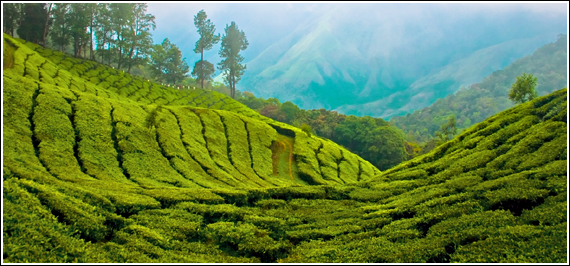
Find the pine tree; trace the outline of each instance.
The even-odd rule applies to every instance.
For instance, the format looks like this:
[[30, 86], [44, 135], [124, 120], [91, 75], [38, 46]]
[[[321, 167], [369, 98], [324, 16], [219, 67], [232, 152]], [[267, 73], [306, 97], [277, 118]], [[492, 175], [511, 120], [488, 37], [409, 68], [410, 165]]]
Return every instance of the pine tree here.
[[211, 76], [215, 73], [214, 65], [208, 62], [203, 59], [204, 51], [212, 48], [214, 44], [218, 43], [220, 40], [220, 35], [214, 35], [215, 31], [215, 27], [207, 17], [206, 13], [202, 9], [194, 18], [194, 23], [200, 35], [200, 39], [196, 43], [194, 51], [196, 53], [201, 53], [201, 60], [196, 62], [192, 74], [195, 77], [200, 80], [201, 87], [204, 88], [204, 80], [211, 80]]
[[226, 25], [225, 34], [222, 38], [221, 48], [219, 52], [220, 56], [225, 59], [218, 63], [218, 69], [224, 71], [224, 80], [230, 88], [232, 98], [235, 98], [236, 83], [240, 80], [246, 68], [246, 65], [239, 64], [245, 59], [238, 53], [242, 50], [245, 50], [249, 44], [243, 31], [240, 31], [234, 21], [230, 26]]

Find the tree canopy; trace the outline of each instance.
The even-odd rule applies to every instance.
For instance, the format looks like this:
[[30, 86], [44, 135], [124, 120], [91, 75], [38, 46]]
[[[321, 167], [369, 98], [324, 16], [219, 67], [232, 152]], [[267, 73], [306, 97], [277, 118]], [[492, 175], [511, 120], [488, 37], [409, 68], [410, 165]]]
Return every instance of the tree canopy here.
[[237, 25], [232, 21], [230, 26], [226, 25], [225, 34], [222, 38], [221, 48], [219, 52], [220, 57], [225, 58], [218, 64], [218, 68], [224, 72], [224, 80], [231, 90], [231, 97], [235, 99], [235, 85], [241, 78], [247, 65], [241, 63], [245, 58], [238, 53], [242, 50], [245, 50], [249, 44], [244, 32], [239, 30]]
[[531, 100], [537, 97], [537, 93], [535, 88], [537, 84], [537, 78], [530, 74], [523, 73], [521, 76], [518, 76], [516, 82], [512, 85], [508, 95], [509, 99], [515, 103], [523, 103]]
[[206, 14], [204, 10], [200, 10], [194, 18], [194, 23], [200, 36], [200, 38], [196, 43], [194, 51], [196, 53], [200, 53], [201, 59], [195, 63], [194, 69], [192, 75], [196, 77], [200, 82], [202, 88], [204, 88], [204, 83], [206, 80], [210, 80], [215, 71], [213, 64], [204, 60], [203, 56], [205, 51], [212, 49], [213, 45], [220, 41], [220, 35], [215, 35], [215, 27], [212, 22], [208, 19]]
[[176, 84], [184, 79], [189, 71], [189, 67], [182, 56], [181, 52], [175, 44], [172, 44], [167, 38], [159, 45], [154, 45], [151, 52], [151, 69], [153, 77], [160, 82], [165, 82], [171, 84]]

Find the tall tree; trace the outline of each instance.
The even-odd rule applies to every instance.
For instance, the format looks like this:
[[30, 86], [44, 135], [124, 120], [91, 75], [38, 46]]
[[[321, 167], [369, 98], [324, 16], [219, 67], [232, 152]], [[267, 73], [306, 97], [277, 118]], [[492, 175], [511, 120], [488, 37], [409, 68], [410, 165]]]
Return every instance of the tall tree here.
[[121, 69], [125, 61], [125, 57], [128, 53], [129, 41], [130, 34], [129, 23], [132, 19], [133, 14], [132, 11], [132, 3], [110, 3], [111, 15], [111, 23], [115, 38], [114, 43], [115, 57], [118, 69]]
[[152, 41], [151, 35], [149, 31], [156, 28], [155, 19], [153, 15], [146, 13], [148, 5], [143, 3], [132, 4], [132, 14], [131, 19], [129, 22], [129, 37], [130, 47], [126, 59], [128, 67], [127, 73], [130, 73], [132, 67], [145, 63]]
[[21, 18], [22, 22], [17, 31], [19, 37], [27, 41], [35, 43], [41, 43], [43, 36], [43, 30], [45, 23], [45, 19], [47, 15], [47, 11], [45, 8], [45, 4], [39, 3], [26, 3], [23, 7], [23, 15]]
[[44, 26], [43, 30], [42, 39], [42, 45], [45, 47], [47, 43], [46, 40], [47, 35], [49, 28], [53, 23], [53, 18], [51, 18], [51, 14], [53, 5], [53, 3], [48, 3], [50, 4], [46, 4], [47, 10], [47, 12]]
[[531, 100], [537, 97], [537, 93], [535, 89], [537, 82], [537, 78], [530, 74], [523, 73], [522, 76], [516, 77], [516, 82], [512, 85], [508, 95], [509, 99], [515, 103], [523, 103]]
[[61, 52], [64, 52], [65, 47], [70, 43], [71, 39], [71, 29], [68, 16], [69, 16], [70, 7], [70, 3], [56, 3], [53, 10], [54, 22], [52, 31], [50, 33], [51, 39], [53, 43], [56, 47], [59, 47]]
[[72, 3], [69, 15], [71, 30], [72, 40], [73, 38], [74, 57], [79, 57], [82, 51], [84, 50], [89, 37], [89, 35], [86, 30], [89, 25], [89, 12], [86, 3]]
[[95, 18], [98, 14], [99, 9], [96, 3], [87, 3], [86, 6], [87, 12], [89, 15], [89, 33], [90, 51], [89, 58], [90, 60], [94, 60], [94, 49], [93, 45], [94, 31], [96, 29]]
[[151, 72], [154, 79], [159, 82], [165, 82], [174, 85], [186, 78], [186, 75], [189, 71], [189, 67], [182, 56], [181, 52], [176, 45], [173, 44], [166, 38], [161, 45], [155, 45], [151, 52]]
[[19, 26], [18, 22], [20, 21], [20, 15], [21, 9], [23, 4], [13, 3], [3, 3], [3, 8], [4, 6], [2, 18], [3, 22], [4, 32], [11, 35], [12, 36], [14, 36], [14, 32], [17, 27]]
[[239, 31], [237, 25], [232, 21], [230, 26], [226, 25], [225, 34], [222, 38], [221, 48], [219, 54], [223, 59], [218, 65], [218, 69], [224, 71], [224, 80], [231, 90], [231, 97], [235, 98], [236, 83], [240, 80], [246, 68], [246, 65], [239, 64], [245, 59], [238, 53], [242, 50], [245, 50], [249, 44], [243, 31]]
[[206, 14], [204, 10], [200, 10], [194, 18], [194, 23], [200, 36], [200, 38], [196, 43], [194, 51], [196, 53], [201, 53], [201, 60], [196, 62], [192, 74], [195, 77], [200, 80], [201, 87], [204, 88], [204, 80], [210, 80], [215, 71], [213, 64], [209, 63], [203, 59], [204, 51], [210, 50], [214, 45], [220, 41], [220, 35], [215, 35], [215, 27], [212, 22], [208, 19]]
[[109, 3], [99, 3], [97, 6], [97, 15], [95, 19], [96, 30], [95, 34], [97, 46], [96, 51], [100, 58], [102, 64], [106, 59], [109, 65], [110, 63], [111, 56], [110, 53], [110, 48], [112, 40], [112, 36], [111, 13]]

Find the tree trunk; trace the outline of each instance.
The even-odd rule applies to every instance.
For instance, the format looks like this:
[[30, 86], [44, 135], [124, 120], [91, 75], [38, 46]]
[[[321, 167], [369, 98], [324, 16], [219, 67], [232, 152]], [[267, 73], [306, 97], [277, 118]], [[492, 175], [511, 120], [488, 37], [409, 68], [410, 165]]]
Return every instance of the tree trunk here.
[[[122, 48], [124, 47], [120, 46], [118, 48], [119, 57], [118, 55], [118, 64], [117, 69], [120, 69], [121, 68], [122, 60]], [[118, 40], [121, 45], [122, 45], [122, 42], [124, 39], [121, 40], [119, 36], [118, 35]]]
[[78, 42], [77, 33], [74, 33], [74, 57], [77, 58], [78, 54]]
[[18, 23], [18, 29], [21, 25], [23, 20], [24, 14], [24, 9], [26, 8], [24, 8], [26, 4], [22, 3], [20, 4], [18, 4], [20, 8], [20, 15]]
[[201, 80], [201, 85], [204, 90], [204, 71], [205, 73], [204, 67], [203, 56], [204, 50], [202, 47], [201, 52], [201, 73], [199, 73], [199, 76]]
[[94, 11], [94, 7], [91, 7], [90, 27], [90, 59], [92, 60], [96, 60], [94, 59], [93, 46], [93, 23]]
[[46, 37], [48, 25], [50, 15], [51, 11], [51, 10], [53, 3], [50, 3], [49, 6], [46, 18], [46, 20], [43, 31], [42, 38], [42, 46], [46, 47]]
[[133, 56], [136, 40], [135, 36], [134, 38], [133, 36], [133, 41], [131, 47], [129, 51], [128, 59], [129, 64], [128, 65], [128, 72], [129, 74], [132, 66], [132, 62]]

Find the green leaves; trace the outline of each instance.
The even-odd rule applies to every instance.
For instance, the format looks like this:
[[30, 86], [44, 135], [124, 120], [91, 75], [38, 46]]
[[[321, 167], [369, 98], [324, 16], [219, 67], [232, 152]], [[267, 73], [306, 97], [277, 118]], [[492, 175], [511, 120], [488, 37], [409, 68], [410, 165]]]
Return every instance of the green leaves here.
[[226, 25], [225, 34], [222, 38], [221, 48], [219, 52], [220, 57], [225, 58], [218, 65], [218, 69], [224, 71], [224, 80], [231, 90], [231, 97], [235, 99], [235, 85], [241, 78], [246, 68], [246, 65], [239, 64], [245, 59], [238, 53], [242, 50], [245, 50], [249, 44], [243, 31], [239, 31], [237, 25], [232, 21], [230, 26]]
[[173, 44], [166, 38], [161, 45], [154, 45], [151, 52], [151, 70], [154, 78], [159, 81], [174, 85], [183, 80], [189, 71], [189, 67], [183, 58], [181, 52], [175, 44]]
[[516, 82], [512, 86], [510, 91], [508, 95], [509, 99], [515, 103], [523, 103], [536, 98], [537, 94], [535, 88], [537, 84], [537, 78], [530, 74], [523, 73], [522, 76], [518, 76]]

